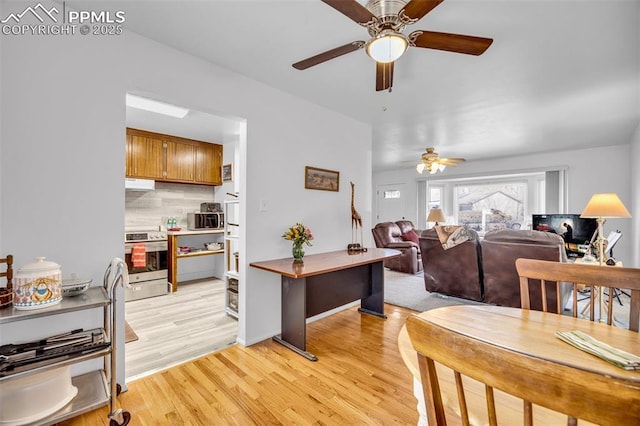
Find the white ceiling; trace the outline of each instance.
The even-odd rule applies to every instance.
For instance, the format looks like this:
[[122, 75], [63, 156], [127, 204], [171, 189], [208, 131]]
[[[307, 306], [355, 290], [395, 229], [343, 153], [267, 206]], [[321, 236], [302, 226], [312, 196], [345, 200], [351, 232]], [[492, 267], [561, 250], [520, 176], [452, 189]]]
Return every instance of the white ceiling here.
[[235, 140], [234, 136], [238, 135], [240, 131], [240, 122], [238, 121], [194, 110], [190, 110], [188, 114], [183, 118], [176, 118], [126, 106], [126, 123], [128, 127], [188, 138], [196, 140], [221, 144], [228, 140]]
[[291, 63], [355, 40], [368, 40], [368, 31], [319, 0], [181, 1], [135, 0], [84, 3], [94, 9], [101, 5], [107, 10], [125, 10], [127, 28], [155, 40], [372, 125], [374, 142], [373, 170], [389, 169], [417, 161], [426, 147], [434, 146], [443, 156], [475, 159], [628, 143], [640, 119], [640, 0], [500, 0], [446, 0], [405, 32], [424, 29], [494, 38], [494, 43], [479, 57], [411, 47], [396, 63], [393, 92], [375, 92], [375, 65], [362, 49], [300, 72], [291, 67]]

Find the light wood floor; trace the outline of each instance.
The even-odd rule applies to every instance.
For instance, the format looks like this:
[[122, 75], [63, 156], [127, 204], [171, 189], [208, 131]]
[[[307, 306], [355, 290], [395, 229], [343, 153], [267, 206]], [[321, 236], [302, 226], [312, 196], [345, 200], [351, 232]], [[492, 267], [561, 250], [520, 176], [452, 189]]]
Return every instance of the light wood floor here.
[[125, 344], [125, 375], [127, 383], [150, 374], [213, 352], [225, 347], [235, 344], [237, 335], [237, 320], [225, 313], [224, 281], [217, 279], [207, 279], [181, 283], [177, 292], [162, 296], [126, 302], [125, 307], [125, 318], [140, 339]]
[[[318, 362], [311, 362], [269, 339], [249, 347], [236, 345], [198, 359], [140, 379], [128, 384], [129, 390], [119, 396], [120, 405], [132, 414], [131, 425], [292, 425], [415, 425], [418, 419], [412, 389], [412, 376], [403, 364], [397, 345], [397, 336], [408, 315], [414, 311], [385, 304], [386, 320], [359, 313], [353, 308], [314, 322], [307, 327], [307, 349], [319, 357]], [[108, 425], [108, 407], [104, 407], [67, 422], [63, 425]]]

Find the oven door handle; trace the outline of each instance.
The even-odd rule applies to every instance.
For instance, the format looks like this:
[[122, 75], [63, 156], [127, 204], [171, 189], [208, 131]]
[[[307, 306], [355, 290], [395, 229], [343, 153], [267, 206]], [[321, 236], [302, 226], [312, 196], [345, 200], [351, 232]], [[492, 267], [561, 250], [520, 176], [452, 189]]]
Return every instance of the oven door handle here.
[[[152, 242], [144, 242], [146, 252], [151, 252], [168, 251], [168, 245], [167, 241], [156, 241]], [[125, 254], [130, 254], [133, 246], [137, 243], [125, 243]]]

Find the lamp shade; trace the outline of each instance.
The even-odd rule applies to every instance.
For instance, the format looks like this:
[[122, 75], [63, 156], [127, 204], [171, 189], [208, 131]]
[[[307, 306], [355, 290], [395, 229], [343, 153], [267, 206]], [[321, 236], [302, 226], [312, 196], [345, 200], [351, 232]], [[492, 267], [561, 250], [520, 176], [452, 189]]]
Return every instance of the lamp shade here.
[[591, 198], [581, 214], [581, 217], [590, 218], [630, 218], [631, 214], [630, 213], [619, 198], [616, 193], [601, 193], [599, 194], [594, 194]]
[[444, 222], [447, 220], [446, 219], [441, 209], [437, 208], [432, 208], [429, 213], [427, 218], [427, 222]]

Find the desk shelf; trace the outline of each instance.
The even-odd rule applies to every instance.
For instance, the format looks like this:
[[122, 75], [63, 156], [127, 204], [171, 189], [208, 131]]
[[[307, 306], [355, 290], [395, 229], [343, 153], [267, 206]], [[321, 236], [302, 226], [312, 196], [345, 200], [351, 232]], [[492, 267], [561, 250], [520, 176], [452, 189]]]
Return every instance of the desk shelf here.
[[203, 250], [195, 252], [185, 253], [179, 253], [179, 238], [183, 237], [203, 235], [210, 235], [213, 237], [220, 239], [224, 232], [224, 229], [202, 229], [200, 230], [196, 230], [176, 231], [168, 232], [168, 279], [171, 286], [171, 291], [175, 293], [178, 289], [178, 261], [181, 259], [193, 258], [205, 256], [224, 254], [225, 250]]
[[225, 250], [214, 250], [216, 251], [208, 250], [203, 250], [203, 251], [187, 253], [181, 253], [176, 255], [177, 258], [182, 258], [195, 257], [213, 255], [219, 254], [223, 254]]
[[9, 308], [0, 310], [0, 324], [8, 323], [46, 316], [48, 316], [105, 306], [109, 304], [110, 300], [104, 287], [90, 287], [86, 292], [77, 296], [69, 297], [63, 297], [59, 304], [45, 308], [29, 310], [20, 310], [13, 308]]

